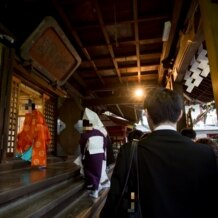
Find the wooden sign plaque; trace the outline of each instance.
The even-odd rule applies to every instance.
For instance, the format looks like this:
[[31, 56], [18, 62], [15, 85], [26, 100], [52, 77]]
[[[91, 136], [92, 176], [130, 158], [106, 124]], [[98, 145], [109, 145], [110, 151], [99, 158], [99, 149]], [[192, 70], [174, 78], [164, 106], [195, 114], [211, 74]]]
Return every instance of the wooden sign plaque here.
[[81, 63], [81, 59], [76, 51], [70, 42], [53, 17], [48, 16], [43, 20], [35, 30], [24, 43], [21, 47], [21, 53], [22, 57], [26, 60], [31, 60], [34, 66], [39, 72], [44, 74], [47, 78], [55, 82], [60, 86], [64, 85], [64, 84], [78, 67]]

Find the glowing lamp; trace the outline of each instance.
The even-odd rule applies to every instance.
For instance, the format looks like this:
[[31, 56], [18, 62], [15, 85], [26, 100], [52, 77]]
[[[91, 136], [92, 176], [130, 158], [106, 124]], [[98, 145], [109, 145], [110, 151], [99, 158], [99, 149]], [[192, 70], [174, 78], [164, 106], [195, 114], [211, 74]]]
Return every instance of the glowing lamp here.
[[135, 96], [137, 97], [141, 97], [145, 94], [144, 93], [143, 89], [139, 88], [135, 90]]

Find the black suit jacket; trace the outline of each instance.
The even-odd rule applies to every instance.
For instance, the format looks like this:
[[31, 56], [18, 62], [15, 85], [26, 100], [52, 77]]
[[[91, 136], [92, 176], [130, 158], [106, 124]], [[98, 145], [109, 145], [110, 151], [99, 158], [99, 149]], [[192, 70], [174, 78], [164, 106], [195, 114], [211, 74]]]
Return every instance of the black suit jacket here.
[[[143, 217], [148, 218], [205, 218], [218, 217], [216, 209], [218, 204], [217, 188], [218, 184], [216, 159], [214, 153], [209, 146], [195, 143], [189, 139], [172, 130], [158, 130], [153, 132], [144, 139], [141, 140], [138, 145], [138, 159], [140, 183], [140, 193], [139, 193]], [[115, 216], [115, 209], [120, 197], [126, 176], [129, 164], [129, 157], [131, 145], [127, 143], [121, 147], [111, 179], [111, 185], [106, 202], [100, 214], [100, 218], [111, 217], [118, 217], [122, 214]], [[130, 180], [135, 181], [134, 171]]]

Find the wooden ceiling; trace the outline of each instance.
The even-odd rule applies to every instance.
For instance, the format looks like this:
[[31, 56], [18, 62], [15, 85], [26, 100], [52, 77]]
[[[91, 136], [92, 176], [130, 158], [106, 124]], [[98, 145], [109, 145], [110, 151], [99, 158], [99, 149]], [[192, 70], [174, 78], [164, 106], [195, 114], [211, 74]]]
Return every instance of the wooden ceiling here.
[[[11, 37], [16, 41], [12, 44], [17, 50], [18, 57], [20, 47], [43, 19], [46, 15], [54, 17], [81, 58], [82, 60], [81, 64], [69, 79], [66, 85], [62, 88], [69, 92], [70, 96], [78, 95], [82, 98], [82, 107], [88, 107], [98, 113], [101, 113], [107, 110], [132, 122], [138, 121], [141, 114], [143, 99], [136, 99], [133, 95], [134, 88], [141, 87], [146, 91], [160, 85], [166, 86], [169, 74], [176, 66], [180, 77], [179, 82], [183, 82], [183, 79], [186, 69], [181, 67], [181, 63], [187, 67], [194, 54], [192, 49], [185, 61], [183, 57], [185, 53], [180, 51], [183, 49], [181, 37], [186, 40], [194, 40], [195, 44], [195, 52], [198, 45], [203, 41], [202, 37], [198, 38], [199, 34], [200, 18], [197, 1], [193, 0], [186, 1], [176, 0], [92, 0], [2, 0], [0, 10], [0, 33]], [[164, 24], [167, 21], [171, 21], [171, 29], [168, 40], [163, 43], [162, 38]], [[194, 23], [195, 33], [190, 34], [187, 29]], [[194, 98], [199, 98], [197, 94]], [[211, 99], [211, 90], [209, 99]], [[206, 84], [211, 87], [211, 84]]]

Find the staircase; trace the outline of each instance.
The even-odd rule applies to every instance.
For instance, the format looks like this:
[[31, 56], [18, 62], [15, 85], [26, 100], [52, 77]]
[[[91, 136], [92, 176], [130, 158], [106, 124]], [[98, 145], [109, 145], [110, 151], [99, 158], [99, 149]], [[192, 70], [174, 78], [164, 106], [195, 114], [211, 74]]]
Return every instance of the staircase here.
[[51, 218], [86, 218], [90, 217], [97, 218], [100, 210], [104, 203], [108, 190], [103, 188], [98, 199], [94, 199], [88, 196], [88, 192], [84, 186], [84, 180], [80, 175], [80, 168], [73, 163], [74, 158], [63, 159], [54, 157], [50, 157], [48, 160], [48, 166], [46, 169], [30, 168], [30, 165], [26, 162], [19, 160], [10, 161], [10, 163], [4, 164], [8, 166], [1, 165], [0, 170], [0, 218], [38, 218], [42, 217]]

